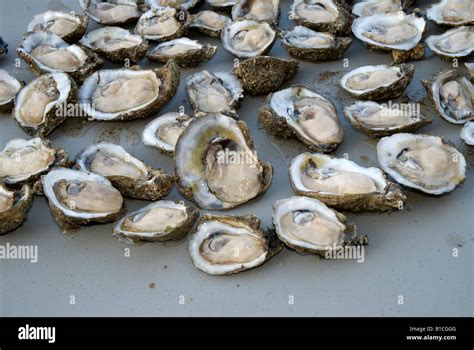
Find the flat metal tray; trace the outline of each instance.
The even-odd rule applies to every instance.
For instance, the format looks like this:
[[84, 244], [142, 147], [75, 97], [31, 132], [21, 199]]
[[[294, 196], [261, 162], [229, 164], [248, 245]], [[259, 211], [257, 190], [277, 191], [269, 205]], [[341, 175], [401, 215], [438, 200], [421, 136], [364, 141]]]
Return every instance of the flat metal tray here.
[[[468, 160], [468, 172], [466, 182], [451, 194], [437, 198], [425, 196], [407, 191], [408, 200], [405, 210], [389, 214], [368, 213], [348, 214], [349, 221], [357, 224], [360, 232], [368, 234], [371, 243], [366, 249], [363, 264], [352, 261], [324, 261], [311, 256], [301, 256], [290, 250], [284, 250], [263, 266], [231, 277], [213, 277], [198, 271], [189, 258], [187, 241], [170, 244], [148, 244], [130, 248], [111, 236], [112, 225], [83, 228], [73, 237], [63, 236], [53, 221], [45, 198], [36, 197], [26, 223], [14, 232], [0, 238], [0, 245], [38, 245], [38, 263], [21, 260], [0, 260], [0, 316], [340, 316], [470, 316], [474, 315], [473, 294], [473, 208], [473, 150], [463, 144], [459, 137], [460, 127], [443, 121], [433, 109], [420, 82], [443, 69], [449, 68], [449, 64], [428, 52], [424, 61], [414, 62], [416, 69], [413, 81], [407, 90], [407, 95], [421, 104], [422, 112], [434, 119], [433, 124], [420, 132], [447, 137], [459, 147]], [[301, 62], [300, 70], [292, 82], [310, 86], [336, 103], [346, 133], [344, 142], [334, 155], [339, 156], [347, 153], [351, 159], [364, 166], [376, 166], [376, 141], [354, 131], [342, 115], [342, 108], [352, 100], [338, 85], [338, 79], [346, 72], [362, 65], [390, 63], [389, 55], [369, 52], [357, 39], [344, 55], [349, 59], [349, 67], [344, 67], [342, 60], [324, 63]], [[262, 226], [271, 226], [271, 208], [275, 201], [292, 195], [287, 170], [292, 157], [306, 150], [297, 140], [282, 140], [268, 135], [257, 122], [257, 112], [265, 98], [244, 97], [239, 117], [249, 124], [259, 156], [273, 164], [275, 172], [272, 186], [262, 198], [232, 210], [231, 214], [257, 214], [262, 220]], [[144, 146], [140, 139], [141, 131], [150, 120], [125, 123], [83, 123], [77, 119], [71, 119], [52, 133], [50, 140], [67, 149], [72, 157], [83, 148], [95, 142], [106, 140], [120, 144], [133, 154], [151, 165], [172, 172], [172, 159]], [[30, 81], [33, 76], [23, 61], [19, 67], [15, 50], [28, 23], [35, 14], [48, 10], [81, 11], [76, 0], [31, 1], [27, 0], [0, 0], [0, 34], [10, 45], [10, 52], [0, 65], [19, 79]], [[182, 104], [190, 111], [185, 97], [183, 80], [189, 75], [200, 70], [231, 71], [234, 57], [223, 49], [218, 40], [200, 36], [193, 32], [190, 37], [219, 46], [218, 54], [210, 61], [197, 68], [182, 70], [182, 82], [178, 93], [162, 112], [177, 111]], [[28, 136], [14, 124], [10, 115], [1, 115], [0, 120], [0, 147], [13, 138]], [[290, 1], [284, 0], [281, 6], [281, 28], [290, 28], [293, 24], [287, 18]], [[289, 57], [278, 41], [270, 54], [281, 57]], [[145, 202], [126, 200], [130, 211], [143, 206]], [[430, 23], [429, 34], [440, 33], [442, 29]], [[169, 197], [173, 200], [182, 200], [175, 189]], [[417, 0], [418, 7], [424, 8], [432, 2]], [[141, 66], [156, 67], [145, 60]], [[90, 23], [89, 30], [97, 27], [96, 23]]]

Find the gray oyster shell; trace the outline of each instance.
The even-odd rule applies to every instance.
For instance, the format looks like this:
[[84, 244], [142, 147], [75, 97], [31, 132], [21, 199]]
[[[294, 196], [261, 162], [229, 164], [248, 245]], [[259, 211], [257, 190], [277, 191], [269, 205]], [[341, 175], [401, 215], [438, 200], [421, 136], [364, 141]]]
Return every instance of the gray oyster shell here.
[[0, 183], [0, 236], [4, 235], [18, 228], [27, 219], [27, 215], [32, 203], [33, 193], [29, 185], [23, 185], [19, 190], [10, 190], [4, 185]]

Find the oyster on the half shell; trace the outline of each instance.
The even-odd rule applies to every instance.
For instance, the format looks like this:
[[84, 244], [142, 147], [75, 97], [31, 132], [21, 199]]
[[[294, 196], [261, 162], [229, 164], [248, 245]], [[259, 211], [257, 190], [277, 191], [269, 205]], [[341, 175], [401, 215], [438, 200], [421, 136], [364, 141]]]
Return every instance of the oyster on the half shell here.
[[140, 17], [134, 30], [136, 33], [144, 37], [145, 39], [160, 42], [166, 41], [186, 35], [191, 21], [191, 16], [186, 10], [182, 9], [181, 10], [171, 7], [157, 7], [159, 8], [154, 8], [146, 12]]
[[136, 21], [141, 14], [138, 1], [134, 0], [79, 0], [80, 5], [86, 14], [96, 22], [105, 25], [124, 25], [124, 24]]
[[232, 20], [226, 16], [213, 11], [205, 10], [192, 15], [192, 21], [190, 25], [190, 28], [196, 29], [202, 33], [210, 37], [219, 38], [223, 29]]
[[403, 10], [407, 7], [413, 3], [413, 0], [365, 0], [357, 3], [353, 5], [352, 9], [352, 13], [357, 16], [361, 17], [370, 16], [378, 14], [395, 13]]
[[474, 26], [463, 26], [457, 28], [451, 29], [440, 35], [432, 35], [427, 38], [426, 41], [427, 46], [436, 54], [445, 59], [451, 60], [452, 59], [463, 59], [469, 57], [474, 50]]
[[433, 21], [440, 25], [450, 26], [473, 25], [474, 23], [474, 2], [471, 0], [442, 0], [432, 6], [427, 11], [427, 18]]
[[15, 97], [22, 87], [22, 83], [8, 73], [6, 70], [0, 69], [0, 113], [10, 112], [13, 108], [15, 104]]
[[145, 5], [152, 9], [162, 7], [172, 7], [178, 9], [183, 9], [188, 10], [198, 5], [201, 1], [202, 0], [145, 0]]
[[461, 132], [460, 136], [463, 141], [468, 145], [473, 146], [474, 144], [474, 122], [467, 122], [464, 126]]
[[247, 19], [259, 21], [266, 21], [274, 23], [277, 23], [280, 11], [279, 6], [281, 0], [238, 0], [232, 9], [232, 20]]
[[73, 43], [79, 40], [84, 34], [87, 28], [89, 20], [89, 17], [84, 15], [79, 15], [72, 12], [68, 13], [59, 11], [48, 11], [34, 16], [32, 20], [28, 25], [27, 30], [28, 32], [39, 31], [49, 31], [59, 36], [68, 43]]
[[209, 44], [202, 44], [196, 40], [192, 40], [184, 37], [161, 43], [149, 52], [147, 56], [149, 60], [165, 63], [171, 59], [174, 59], [179, 66], [184, 68], [195, 67], [201, 63], [211, 59], [217, 53], [217, 47]]
[[33, 197], [33, 193], [29, 185], [23, 185], [19, 190], [12, 190], [6, 187], [4, 184], [0, 183], [0, 236], [8, 233], [16, 229], [26, 220], [28, 211], [31, 206]]

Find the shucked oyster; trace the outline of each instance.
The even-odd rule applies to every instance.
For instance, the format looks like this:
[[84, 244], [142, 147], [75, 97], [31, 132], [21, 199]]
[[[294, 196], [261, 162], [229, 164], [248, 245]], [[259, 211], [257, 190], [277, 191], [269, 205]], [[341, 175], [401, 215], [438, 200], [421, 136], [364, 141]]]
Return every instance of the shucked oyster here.
[[153, 70], [142, 70], [138, 68], [101, 70], [88, 77], [84, 82], [79, 92], [80, 105], [91, 119], [103, 121], [126, 120], [132, 120], [146, 117], [159, 111], [176, 93], [179, 83], [179, 69], [172, 59], [164, 67]]
[[259, 119], [263, 126], [273, 135], [285, 138], [292, 137], [296, 137], [304, 143], [309, 149], [319, 152], [332, 152], [342, 143], [344, 132], [339, 120], [336, 109], [332, 103], [324, 97], [303, 86], [297, 85], [269, 95], [265, 104], [259, 112]]
[[18, 190], [11, 190], [0, 183], [0, 236], [12, 231], [19, 227], [26, 219], [28, 210], [31, 206], [33, 197], [33, 193], [29, 185], [24, 185]]
[[159, 8], [154, 8], [144, 13], [140, 18], [135, 28], [135, 32], [140, 35], [149, 40], [161, 42], [169, 40], [183, 36], [187, 34], [188, 28], [191, 22], [190, 14], [186, 10], [169, 7], [157, 7]]
[[266, 191], [271, 183], [272, 175], [272, 166], [259, 160], [256, 153], [247, 127], [245, 123], [220, 114], [208, 114], [191, 122], [178, 139], [174, 155], [175, 173], [177, 177], [177, 187], [184, 196], [193, 201], [201, 208], [218, 210], [223, 209], [230, 209], [242, 204], [256, 197]]
[[186, 114], [171, 112], [157, 118], [150, 122], [144, 129], [142, 135], [142, 140], [145, 145], [155, 147], [167, 154], [173, 155], [178, 138], [193, 119], [194, 118]]
[[102, 27], [90, 32], [80, 40], [80, 44], [81, 44], [102, 56], [115, 63], [122, 64], [128, 61], [133, 62], [137, 62], [145, 56], [148, 49], [148, 43], [144, 38], [139, 35], [135, 35], [125, 29], [118, 27]]
[[209, 44], [204, 45], [195, 40], [192, 40], [188, 38], [180, 38], [162, 43], [149, 52], [147, 56], [149, 60], [165, 63], [170, 59], [174, 59], [178, 65], [185, 68], [194, 67], [205, 61], [210, 60], [215, 54], [217, 50], [217, 47]]
[[388, 137], [382, 138], [378, 144], [377, 149], [377, 154], [379, 163], [384, 171], [388, 173], [392, 178], [402, 185], [433, 195], [440, 195], [454, 190], [456, 186], [463, 182], [465, 178], [466, 162], [464, 156], [457, 149], [441, 138], [435, 136], [401, 133]]
[[12, 114], [15, 121], [24, 131], [30, 135], [43, 137], [48, 135], [58, 126], [65, 121], [68, 116], [67, 108], [69, 104], [73, 104], [76, 100], [76, 95], [77, 89], [76, 85], [68, 75], [64, 73], [51, 73], [40, 76], [22, 88], [16, 97], [16, 105]]
[[297, 73], [299, 66], [299, 62], [295, 60], [287, 60], [275, 57], [267, 56], [258, 56], [260, 57], [249, 58], [239, 62], [234, 67], [233, 72], [241, 81], [244, 89], [252, 95], [264, 95], [275, 91], [281, 87], [286, 82], [292, 79]]
[[243, 97], [243, 90], [240, 81], [233, 74], [225, 72], [219, 72], [211, 73], [207, 71], [202, 71], [189, 76], [186, 81], [186, 90], [189, 102], [191, 105], [196, 116], [209, 113], [219, 113], [235, 117], [237, 114], [237, 109], [240, 105], [240, 101]]
[[73, 12], [69, 13], [58, 11], [48, 11], [43, 13], [36, 15], [28, 25], [27, 30], [28, 32], [39, 31], [48, 31], [52, 32], [60, 37], [68, 43], [73, 43], [79, 40], [85, 33], [89, 20], [89, 16], [78, 15]]
[[205, 10], [192, 15], [192, 21], [189, 27], [195, 29], [208, 36], [212, 37], [219, 38], [224, 27], [231, 21], [229, 17], [226, 16], [213, 11]]
[[415, 67], [410, 64], [402, 64], [397, 66], [382, 65], [368, 66], [360, 67], [351, 71], [342, 77], [340, 81], [341, 87], [352, 95], [357, 98], [375, 100], [383, 100], [392, 99], [401, 96], [406, 88], [410, 83], [413, 77]]
[[138, 244], [142, 242], [162, 242], [179, 240], [185, 237], [193, 227], [199, 215], [199, 210], [192, 206], [186, 206], [183, 202], [177, 203], [166, 200], [162, 200], [150, 204], [145, 207], [133, 212], [127, 214], [121, 219], [116, 224], [113, 231], [114, 236], [118, 236], [120, 241], [132, 244]]
[[245, 58], [254, 57], [266, 54], [271, 48], [276, 38], [276, 32], [270, 24], [266, 22], [260, 22], [252, 20], [237, 20], [239, 21], [230, 22], [222, 31], [221, 38], [225, 49], [239, 58]]
[[153, 8], [164, 7], [171, 7], [179, 9], [183, 9], [188, 10], [196, 6], [200, 3], [201, 0], [145, 0], [145, 4], [149, 7]]
[[433, 52], [446, 59], [461, 59], [470, 56], [474, 49], [474, 26], [462, 26], [462, 27], [451, 29], [440, 35], [435, 35], [429, 36], [426, 40], [426, 44]]
[[341, 58], [345, 50], [348, 48], [352, 41], [349, 37], [337, 37], [332, 34], [317, 32], [302, 26], [297, 26], [292, 29], [281, 32], [282, 45], [286, 48], [291, 56], [301, 59], [316, 62], [328, 60], [333, 60]]
[[461, 139], [463, 139], [466, 144], [473, 146], [474, 144], [474, 122], [467, 122], [464, 126], [462, 130], [460, 135]]
[[242, 217], [232, 216], [218, 216], [209, 214], [205, 214], [199, 221], [197, 227], [190, 237], [189, 246], [189, 250], [191, 258], [194, 264], [199, 270], [212, 275], [229, 275], [254, 268], [259, 266], [266, 262], [281, 250], [283, 246], [273, 231], [264, 231], [259, 228], [260, 224], [260, 220], [256, 216], [250, 215]]
[[4, 113], [9, 112], [13, 109], [15, 102], [15, 98], [16, 94], [21, 90], [22, 84], [17, 79], [10, 75], [6, 70], [0, 69], [0, 113]]
[[392, 104], [391, 101], [387, 104], [381, 104], [371, 101], [357, 101], [344, 108], [344, 113], [354, 128], [362, 131], [372, 137], [382, 137], [401, 132], [414, 132], [425, 126], [431, 124], [432, 120], [422, 115], [416, 105], [410, 103]]
[[233, 7], [237, 2], [237, 0], [206, 0], [206, 3], [217, 10], [222, 10], [224, 11], [228, 9]]
[[50, 32], [27, 32], [17, 50], [18, 55], [27, 62], [31, 69], [38, 75], [45, 73], [54, 73], [58, 72], [67, 73], [76, 81], [81, 81], [87, 76], [96, 70], [104, 62], [95, 53], [85, 48], [82, 48], [76, 45], [69, 45], [57, 35]]
[[280, 10], [279, 8], [280, 0], [238, 0], [232, 9], [232, 19], [235, 20], [242, 19], [246, 19], [260, 21], [267, 21], [277, 24]]
[[87, 147], [76, 156], [76, 164], [79, 169], [86, 172], [92, 172], [104, 176], [125, 196], [136, 199], [156, 201], [162, 199], [168, 195], [172, 188], [173, 182], [173, 178], [164, 171], [160, 169], [153, 169], [131, 155], [121, 146], [105, 142]]
[[436, 110], [440, 113], [441, 117], [453, 124], [463, 124], [470, 120], [474, 120], [474, 87], [470, 80], [463, 76], [459, 75], [456, 70], [444, 70], [434, 77], [432, 81], [421, 81], [427, 90], [428, 94], [433, 102]]
[[10, 186], [17, 187], [26, 184], [30, 184], [35, 192], [40, 195], [42, 191], [41, 186], [38, 180], [40, 176], [46, 173], [53, 167], [68, 167], [70, 163], [67, 152], [63, 149], [56, 146], [48, 140], [38, 138], [28, 139], [14, 139], [8, 142], [3, 150], [0, 154], [0, 181]]
[[88, 16], [98, 23], [105, 25], [122, 25], [137, 20], [141, 13], [139, 6], [138, 1], [134, 0], [79, 0], [80, 5]]
[[402, 209], [406, 198], [397, 185], [387, 180], [385, 174], [378, 168], [366, 168], [344, 158], [333, 158], [327, 155], [315, 153], [303, 153], [293, 159], [289, 168], [290, 179], [294, 192], [299, 195], [304, 195], [318, 199], [328, 205], [341, 210], [360, 211], [390, 211], [398, 209]]
[[393, 63], [399, 63], [404, 62], [410, 59], [422, 59], [424, 56], [424, 48], [422, 43], [420, 43], [426, 28], [426, 22], [423, 17], [416, 13], [407, 15], [402, 11], [397, 13], [379, 14], [355, 19], [352, 25], [352, 30], [355, 36], [359, 39], [372, 50], [386, 51], [391, 52]]
[[313, 0], [294, 0], [290, 12], [289, 18], [296, 21], [298, 24], [320, 32], [329, 32], [335, 34], [345, 34], [349, 33], [352, 20], [352, 17], [342, 2], [337, 0], [321, 0], [317, 1]]
[[[368, 241], [367, 236], [363, 235], [357, 237], [355, 224], [346, 224], [346, 217], [342, 214], [335, 211], [329, 208], [323, 203], [316, 199], [302, 196], [295, 196], [289, 198], [280, 200], [275, 203], [273, 207], [273, 222], [275, 230], [279, 238], [285, 245], [301, 254], [315, 254], [325, 258], [327, 253], [342, 250], [345, 246], [356, 245], [367, 245]], [[346, 236], [350, 236], [350, 240], [346, 239]]]
[[442, 0], [429, 8], [427, 12], [427, 18], [441, 25], [449, 26], [474, 25], [474, 3], [470, 0]]
[[53, 218], [60, 228], [63, 233], [68, 234], [75, 233], [80, 226], [98, 223], [107, 223], [115, 221], [123, 215], [125, 211], [125, 204], [122, 196], [119, 191], [112, 186], [109, 180], [100, 175], [76, 170], [61, 168], [55, 168], [46, 175], [42, 175], [41, 179], [45, 195], [47, 197]]
[[375, 15], [379, 14], [394, 13], [402, 11], [411, 4], [414, 0], [366, 0], [356, 3], [352, 8], [352, 13], [357, 16], [362, 17]]

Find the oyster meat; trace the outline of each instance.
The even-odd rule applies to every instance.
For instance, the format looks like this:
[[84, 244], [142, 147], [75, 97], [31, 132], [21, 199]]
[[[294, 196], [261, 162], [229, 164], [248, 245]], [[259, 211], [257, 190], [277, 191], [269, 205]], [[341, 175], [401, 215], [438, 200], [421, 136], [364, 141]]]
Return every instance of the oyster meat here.
[[189, 241], [189, 250], [191, 258], [195, 266], [200, 270], [211, 275], [229, 275], [254, 268], [259, 266], [266, 262], [281, 250], [283, 246], [276, 236], [274, 232], [260, 230], [260, 220], [256, 216], [250, 215], [242, 217], [234, 216], [221, 216], [205, 214], [199, 221], [195, 230], [192, 234]]
[[294, 0], [290, 10], [289, 19], [294, 21], [298, 24], [320, 32], [329, 32], [335, 34], [346, 34], [350, 32], [351, 28], [352, 16], [348, 11], [344, 3], [337, 0]]
[[92, 120], [108, 121], [123, 120], [132, 120], [146, 117], [159, 111], [176, 93], [179, 83], [179, 69], [174, 61], [170, 60], [164, 67], [153, 70], [144, 70], [132, 68], [101, 70], [88, 77], [84, 82], [79, 91], [79, 98], [83, 109]]
[[48, 172], [51, 168], [59, 166], [64, 167], [68, 167], [70, 163], [67, 152], [63, 149], [44, 139], [37, 138], [31, 139], [14, 139], [8, 142], [0, 154], [0, 180], [8, 186], [19, 187], [25, 184], [31, 185], [33, 191], [37, 194], [42, 194], [42, 189], [39, 180], [40, 176]]
[[76, 164], [77, 168], [85, 172], [93, 172], [107, 178], [112, 184], [116, 188], [125, 196], [137, 199], [154, 201], [162, 199], [167, 196], [172, 189], [173, 183], [173, 177], [169, 176], [166, 172], [160, 169], [153, 169], [131, 155], [122, 147], [115, 144], [103, 142], [95, 145], [89, 146], [78, 154], [76, 158]]
[[211, 73], [207, 71], [202, 71], [189, 76], [186, 81], [186, 89], [188, 100], [196, 116], [198, 116], [209, 113], [220, 113], [235, 117], [237, 116], [237, 110], [243, 97], [243, 88], [238, 78], [233, 74], [225, 72], [219, 72]]
[[470, 0], [442, 0], [434, 5], [430, 7], [427, 11], [427, 15], [428, 19], [433, 21], [440, 25], [450, 26], [473, 25], [474, 23], [474, 3]]
[[121, 25], [135, 21], [140, 17], [141, 13], [139, 6], [138, 1], [134, 0], [79, 0], [80, 5], [86, 14], [96, 22], [105, 25]]
[[16, 97], [15, 108], [12, 113], [15, 121], [26, 133], [32, 136], [39, 136], [43, 137], [48, 135], [57, 127], [67, 119], [68, 115], [67, 109], [69, 105], [75, 103], [77, 87], [73, 80], [66, 73], [51, 73], [40, 76], [22, 88]]
[[41, 31], [49, 31], [57, 35], [68, 43], [73, 43], [79, 40], [84, 34], [87, 28], [89, 20], [89, 17], [84, 15], [78, 15], [72, 12], [68, 13], [59, 11], [49, 11], [36, 15], [28, 25], [27, 30], [28, 32]]
[[192, 15], [192, 21], [189, 27], [195, 29], [208, 36], [216, 38], [220, 38], [222, 31], [227, 24], [231, 22], [230, 18], [226, 16], [213, 11], [205, 10]]
[[430, 81], [422, 81], [436, 109], [445, 120], [454, 124], [463, 124], [470, 120], [474, 120], [474, 89], [473, 85], [469, 79], [461, 75], [455, 70], [444, 70], [437, 75]]
[[145, 57], [148, 49], [148, 43], [144, 38], [139, 35], [135, 35], [125, 29], [118, 27], [103, 27], [90, 32], [80, 40], [80, 44], [88, 48], [109, 60], [112, 62], [120, 64], [132, 62], [136, 62]]
[[120, 241], [131, 244], [138, 244], [144, 242], [163, 242], [180, 240], [187, 236], [193, 227], [199, 215], [199, 210], [195, 207], [186, 205], [182, 202], [177, 203], [172, 201], [162, 200], [153, 203], [133, 212], [126, 214], [123, 218], [118, 221], [113, 230], [113, 235], [119, 238]]
[[395, 13], [403, 10], [413, 2], [413, 0], [365, 0], [355, 4], [352, 8], [352, 13], [355, 15], [360, 17], [371, 16], [379, 14]]
[[293, 190], [296, 194], [315, 198], [323, 202], [327, 205], [341, 210], [360, 211], [389, 211], [402, 209], [406, 198], [396, 184], [388, 181], [382, 170], [373, 167], [366, 168], [344, 158], [334, 158], [327, 155], [315, 153], [302, 153], [293, 159], [289, 168], [290, 178]]
[[348, 37], [337, 37], [330, 33], [325, 33], [317, 32], [302, 26], [297, 26], [289, 30], [281, 32], [282, 45], [287, 49], [289, 54], [294, 57], [314, 62], [339, 59], [344, 53], [351, 43], [352, 39]]
[[258, 56], [260, 57], [249, 58], [236, 64], [232, 72], [241, 80], [243, 88], [252, 95], [265, 95], [275, 91], [295, 76], [299, 68], [299, 62], [295, 60], [289, 60], [268, 56]]
[[358, 237], [356, 234], [356, 227], [352, 224], [346, 224], [346, 217], [342, 214], [335, 211], [316, 199], [302, 196], [295, 196], [289, 198], [278, 200], [273, 207], [273, 220], [274, 228], [279, 238], [285, 245], [301, 254], [313, 254], [325, 257], [327, 253], [340, 250], [349, 245], [364, 245], [368, 244], [367, 236], [363, 235]]
[[276, 31], [268, 22], [260, 22], [253, 20], [238, 20], [227, 24], [222, 31], [221, 38], [224, 48], [234, 55], [240, 58], [246, 58], [264, 55], [270, 50], [274, 43], [277, 35]]
[[263, 126], [273, 135], [285, 138], [292, 137], [296, 137], [301, 141], [310, 149], [317, 152], [332, 152], [343, 142], [344, 131], [340, 123], [335, 106], [327, 99], [321, 95], [303, 86], [296, 85], [269, 95], [265, 105], [259, 110], [259, 119]]
[[443, 34], [439, 35], [432, 35], [427, 38], [426, 41], [427, 46], [435, 53], [443, 58], [448, 59], [458, 58], [457, 59], [465, 58], [471, 55], [474, 49], [474, 26], [464, 26], [456, 28], [447, 31]]
[[188, 10], [196, 6], [200, 3], [201, 0], [145, 0], [145, 4], [152, 9], [162, 7], [172, 7], [178, 9], [183, 9]]
[[200, 208], [213, 210], [230, 209], [247, 202], [265, 192], [271, 183], [273, 169], [269, 163], [264, 163], [257, 157], [249, 131], [245, 123], [220, 114], [209, 114], [192, 121], [180, 136], [176, 145], [174, 157], [175, 173], [177, 177], [177, 186], [181, 193], [187, 198], [194, 201]]
[[393, 179], [404, 186], [418, 190], [427, 194], [436, 195], [441, 195], [452, 191], [465, 180], [466, 162], [464, 156], [452, 145], [439, 137], [427, 135], [421, 135], [405, 133], [401, 133], [388, 137], [382, 138], [377, 146], [377, 154], [379, 163], [384, 171], [388, 173]]
[[186, 10], [182, 10], [172, 7], [156, 7], [146, 12], [140, 17], [134, 31], [148, 40], [161, 42], [166, 41], [186, 35], [191, 21], [191, 16]]
[[432, 123], [431, 119], [422, 115], [419, 110], [416, 104], [410, 103], [392, 104], [391, 101], [387, 104], [381, 104], [371, 101], [357, 101], [346, 107], [343, 112], [354, 128], [362, 131], [372, 137], [382, 137], [401, 132], [414, 132]]
[[340, 81], [341, 87], [355, 97], [360, 99], [381, 100], [393, 99], [402, 95], [406, 88], [410, 83], [414, 74], [414, 65], [408, 64], [402, 64], [394, 66], [385, 65], [365, 66], [355, 69], [344, 75]]
[[280, 0], [238, 0], [232, 9], [232, 19], [235, 20], [242, 19], [246, 19], [260, 21], [266, 21], [277, 24], [280, 10], [279, 8]]
[[17, 50], [19, 56], [26, 61], [35, 74], [40, 75], [44, 73], [67, 73], [75, 80], [80, 82], [87, 76], [103, 65], [103, 61], [98, 55], [86, 48], [82, 48], [76, 45], [69, 45], [57, 35], [50, 32], [29, 32], [24, 35], [22, 42]]
[[22, 87], [22, 83], [20, 83], [17, 79], [10, 75], [6, 70], [0, 69], [0, 113], [4, 113], [9, 112], [13, 109], [15, 102], [15, 97]]
[[31, 206], [33, 197], [33, 193], [29, 185], [23, 185], [20, 189], [16, 190], [8, 189], [5, 185], [0, 183], [0, 236], [12, 231], [19, 227], [27, 218], [27, 214]]
[[70, 234], [75, 233], [80, 226], [85, 225], [114, 222], [125, 214], [125, 204], [121, 193], [111, 185], [110, 181], [100, 175], [71, 169], [61, 168], [54, 168], [47, 174], [42, 176], [41, 179], [45, 195], [47, 197], [53, 218], [64, 234]]
[[218, 47], [208, 44], [203, 45], [196, 40], [192, 40], [184, 37], [161, 43], [149, 52], [147, 56], [149, 60], [165, 63], [171, 59], [174, 59], [178, 65], [185, 68], [194, 67], [205, 61], [210, 60], [216, 53]]
[[150, 122], [144, 129], [142, 135], [142, 140], [145, 145], [154, 147], [167, 154], [173, 155], [178, 138], [193, 119], [191, 116], [183, 113], [170, 112], [157, 118]]
[[467, 122], [464, 126], [462, 130], [460, 135], [461, 139], [463, 139], [466, 144], [469, 145], [473, 146], [474, 144], [474, 122]]
[[237, 0], [206, 0], [206, 3], [217, 10], [223, 11], [227, 11], [228, 9], [233, 7], [237, 2]]

